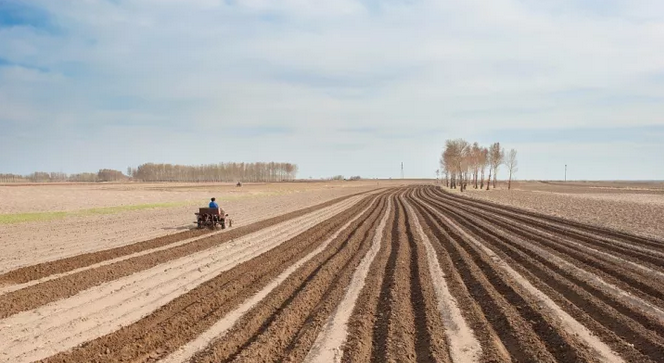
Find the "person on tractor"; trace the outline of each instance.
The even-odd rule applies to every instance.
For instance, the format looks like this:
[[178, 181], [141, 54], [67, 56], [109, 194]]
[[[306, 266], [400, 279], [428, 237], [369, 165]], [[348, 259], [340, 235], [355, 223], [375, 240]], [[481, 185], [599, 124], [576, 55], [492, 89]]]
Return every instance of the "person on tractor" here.
[[219, 209], [219, 206], [216, 202], [216, 198], [212, 197], [214, 198], [211, 198], [211, 202], [209, 204], [209, 208], [215, 208]]

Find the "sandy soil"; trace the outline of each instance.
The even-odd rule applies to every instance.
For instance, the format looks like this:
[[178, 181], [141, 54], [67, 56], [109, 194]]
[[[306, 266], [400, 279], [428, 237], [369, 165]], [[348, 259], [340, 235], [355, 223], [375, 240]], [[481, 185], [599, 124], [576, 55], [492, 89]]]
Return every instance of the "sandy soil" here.
[[16, 361], [31, 361], [40, 359], [114, 331], [143, 317], [177, 297], [222, 273], [269, 250], [357, 203], [361, 197], [356, 197], [290, 221], [267, 228], [212, 249], [205, 250], [84, 291], [70, 298], [57, 301], [39, 308], [14, 315], [4, 321], [5, 327], [0, 329], [0, 334], [13, 337], [9, 345], [0, 345], [0, 350]]
[[[515, 184], [512, 190], [507, 191], [504, 185], [500, 185], [498, 189], [488, 191], [469, 188], [464, 195], [481, 200], [485, 200], [526, 209], [559, 217], [650, 237], [664, 239], [664, 184], [660, 183], [597, 182], [593, 183], [558, 183], [523, 182]], [[459, 193], [455, 189], [451, 193]]]
[[[107, 215], [82, 216], [42, 222], [32, 222], [13, 224], [0, 224], [0, 244], [3, 252], [0, 256], [0, 273], [18, 267], [80, 254], [129, 244], [189, 229], [194, 226], [196, 206], [184, 206], [178, 207], [131, 211]], [[324, 188], [296, 191], [286, 194], [266, 194], [224, 201], [220, 204], [230, 215], [237, 227], [313, 205], [338, 197], [371, 190], [376, 187], [359, 185], [346, 187]], [[7, 187], [19, 190], [21, 187]], [[113, 187], [126, 187], [121, 184]], [[24, 188], [42, 188], [38, 186]], [[49, 188], [57, 189], [58, 185]]]
[[286, 195], [295, 195], [306, 192], [322, 192], [375, 186], [376, 182], [359, 181], [357, 182], [341, 182], [244, 184], [240, 189], [229, 183], [197, 183], [193, 184], [177, 183], [162, 183], [158, 184], [142, 183], [108, 184], [103, 183], [89, 184], [39, 184], [15, 186], [10, 184], [0, 185], [0, 195], [3, 199], [0, 203], [0, 214], [18, 213], [66, 211], [74, 211], [97, 208], [179, 202], [189, 203], [193, 205], [206, 204], [210, 197], [215, 197], [221, 201], [243, 200], [255, 197]]
[[[10, 284], [33, 284], [0, 294], [0, 362], [26, 362], [41, 358], [43, 362], [273, 362], [330, 361], [353, 362], [606, 362], [664, 362], [664, 241], [448, 193], [432, 186], [393, 188], [337, 199], [212, 235], [152, 241], [126, 246], [111, 254], [104, 251], [75, 256], [65, 264], [55, 261], [0, 275], [0, 280]], [[104, 262], [129, 257], [110, 264]]]

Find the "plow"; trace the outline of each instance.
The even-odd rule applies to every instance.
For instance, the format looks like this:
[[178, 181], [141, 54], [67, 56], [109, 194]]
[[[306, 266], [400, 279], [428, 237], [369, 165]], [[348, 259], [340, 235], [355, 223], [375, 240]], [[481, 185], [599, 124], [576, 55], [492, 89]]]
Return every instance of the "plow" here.
[[200, 208], [198, 213], [195, 213], [197, 219], [196, 224], [199, 229], [206, 228], [216, 229], [218, 225], [221, 229], [225, 229], [227, 227], [232, 227], [232, 219], [230, 219], [228, 214], [224, 212], [224, 210], [220, 208]]

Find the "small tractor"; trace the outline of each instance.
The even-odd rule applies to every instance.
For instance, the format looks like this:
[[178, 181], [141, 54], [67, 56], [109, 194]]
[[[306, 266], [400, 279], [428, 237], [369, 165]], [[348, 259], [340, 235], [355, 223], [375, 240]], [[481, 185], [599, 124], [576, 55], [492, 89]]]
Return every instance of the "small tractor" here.
[[200, 208], [198, 213], [194, 214], [198, 217], [196, 222], [199, 229], [206, 227], [213, 229], [218, 225], [224, 230], [227, 226], [232, 228], [232, 220], [228, 217], [229, 215], [219, 208]]

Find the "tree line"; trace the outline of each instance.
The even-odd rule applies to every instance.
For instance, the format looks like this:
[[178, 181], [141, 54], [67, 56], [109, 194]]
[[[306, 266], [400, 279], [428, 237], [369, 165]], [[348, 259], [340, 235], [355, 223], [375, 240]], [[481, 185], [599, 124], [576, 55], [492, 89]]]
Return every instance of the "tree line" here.
[[151, 163], [140, 165], [138, 168], [129, 170], [132, 178], [143, 181], [158, 182], [164, 181], [171, 182], [233, 182], [237, 181], [250, 182], [269, 182], [290, 181], [295, 179], [297, 174], [298, 169], [297, 165], [289, 163], [266, 162], [246, 163], [232, 163], [224, 163], [196, 166], [165, 164], [155, 164]]
[[127, 180], [129, 178], [120, 171], [109, 169], [102, 169], [95, 173], [86, 173], [68, 174], [60, 172], [35, 172], [28, 175], [6, 174], [0, 174], [0, 183], [19, 183], [23, 182], [38, 183], [71, 182], [103, 182]]
[[95, 173], [88, 173], [68, 174], [60, 172], [35, 172], [29, 175], [5, 174], [0, 174], [0, 183], [17, 183], [26, 182], [37, 183], [60, 182], [109, 182], [133, 180], [133, 181], [154, 182], [232, 182], [238, 181], [251, 182], [273, 182], [294, 180], [297, 174], [298, 169], [297, 165], [289, 163], [262, 162], [254, 163], [224, 163], [195, 166], [167, 164], [146, 163], [134, 168], [128, 168], [126, 175], [120, 171], [111, 169], [102, 169]]
[[487, 147], [482, 147], [476, 141], [472, 144], [463, 139], [448, 139], [445, 144], [440, 160], [440, 168], [437, 172], [438, 175], [442, 169], [446, 186], [453, 189], [458, 189], [463, 192], [469, 184], [475, 189], [483, 189], [486, 183], [486, 191], [492, 186], [496, 188], [498, 171], [501, 165], [506, 165], [509, 174], [508, 183], [508, 189], [511, 189], [511, 183], [513, 175], [518, 170], [517, 151], [513, 149], [506, 153], [498, 141]]

